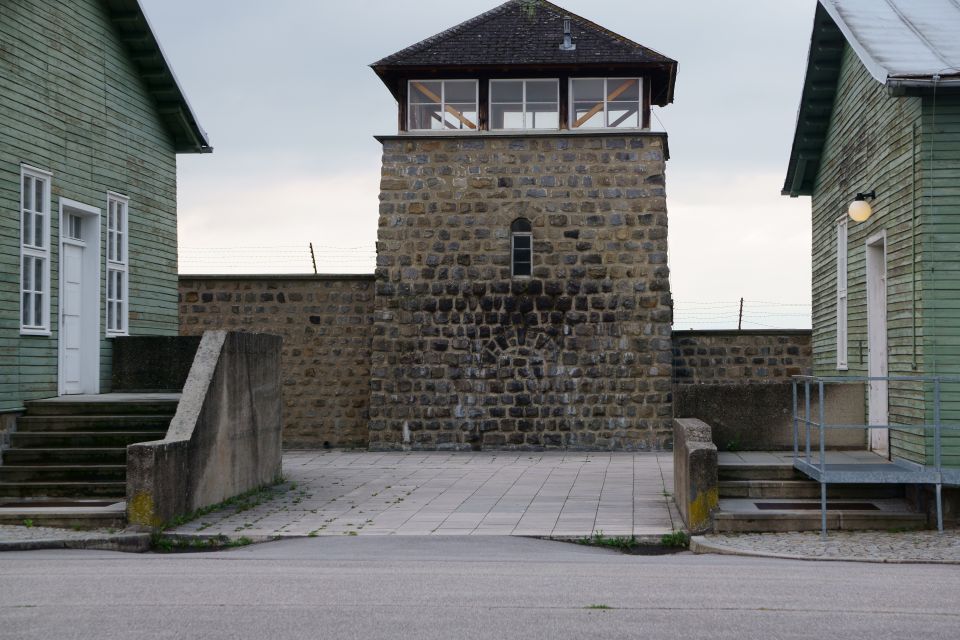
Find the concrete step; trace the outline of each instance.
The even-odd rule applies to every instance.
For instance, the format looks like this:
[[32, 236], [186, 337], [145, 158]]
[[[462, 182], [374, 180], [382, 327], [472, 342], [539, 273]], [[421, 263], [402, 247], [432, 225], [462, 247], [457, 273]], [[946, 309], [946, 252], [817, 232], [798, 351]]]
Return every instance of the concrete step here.
[[31, 416], [79, 416], [102, 415], [166, 415], [172, 417], [175, 413], [178, 404], [178, 400], [166, 399], [137, 398], [109, 400], [101, 396], [95, 401], [73, 400], [66, 397], [55, 399], [31, 401], [25, 403], [26, 415]]
[[4, 466], [32, 465], [97, 464], [126, 465], [126, 447], [117, 448], [59, 448], [43, 449], [39, 448], [11, 449], [2, 452]]
[[722, 464], [718, 466], [718, 477], [719, 481], [750, 480], [802, 480], [807, 478], [803, 474], [793, 468], [792, 464]]
[[[718, 483], [720, 498], [749, 498], [820, 499], [820, 484], [810, 480], [725, 480]], [[863, 484], [849, 485], [834, 484], [828, 486], [828, 498], [838, 498], [858, 500], [893, 498], [900, 498], [904, 496], [904, 491], [901, 487], [894, 485]]]
[[0, 466], [0, 482], [18, 483], [23, 482], [55, 483], [62, 482], [80, 483], [85, 482], [125, 482], [126, 474], [126, 465], [86, 465], [73, 464], [69, 465], [34, 465]]
[[20, 449], [36, 448], [47, 449], [64, 447], [73, 448], [114, 448], [125, 447], [131, 444], [164, 439], [166, 430], [158, 431], [67, 432], [14, 433], [10, 436], [11, 448]]
[[117, 499], [69, 499], [28, 498], [24, 499], [0, 499], [0, 524], [22, 525], [26, 522], [33, 526], [40, 526], [79, 529], [112, 528], [122, 528], [126, 526], [125, 502]]
[[118, 431], [152, 431], [167, 430], [172, 416], [162, 415], [99, 415], [77, 416], [32, 416], [26, 415], [17, 419], [17, 432], [24, 433], [57, 432], [73, 432]]
[[[720, 500], [720, 510], [714, 517], [714, 531], [718, 533], [815, 531], [821, 529], [821, 516], [818, 500], [728, 500]], [[897, 499], [861, 500], [856, 501], [844, 499], [828, 502], [827, 527], [831, 530], [881, 530], [922, 528], [926, 526], [926, 515], [912, 512], [905, 501]], [[775, 503], [782, 508], [761, 510], [755, 505], [759, 503]], [[871, 503], [875, 509], [865, 509], [858, 503]], [[800, 506], [816, 508], [795, 508]]]
[[41, 496], [50, 498], [73, 497], [115, 497], [122, 500], [126, 493], [126, 484], [123, 480], [119, 482], [0, 482], [0, 497], [11, 498], [24, 498]]

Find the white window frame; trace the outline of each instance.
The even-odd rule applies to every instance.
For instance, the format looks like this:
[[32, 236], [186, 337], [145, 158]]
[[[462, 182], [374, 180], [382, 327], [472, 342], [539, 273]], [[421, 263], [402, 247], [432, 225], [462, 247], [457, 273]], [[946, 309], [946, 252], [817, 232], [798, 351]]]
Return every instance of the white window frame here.
[[[20, 260], [19, 264], [20, 280], [18, 291], [18, 303], [20, 334], [30, 336], [51, 336], [50, 316], [51, 304], [51, 285], [50, 280], [51, 264], [51, 187], [53, 176], [51, 172], [22, 164], [20, 174], [20, 226], [19, 230]], [[24, 325], [23, 296], [25, 292], [26, 276], [23, 266], [26, 257], [43, 260], [41, 289], [31, 289], [31, 293], [38, 293], [42, 296], [40, 324]], [[43, 181], [44, 209], [38, 212], [33, 206], [28, 212], [26, 206], [26, 193], [23, 187], [26, 178]], [[42, 247], [27, 241], [24, 234], [25, 224], [25, 215], [34, 216], [39, 213], [43, 219], [42, 237], [44, 242]], [[33, 187], [31, 196], [36, 193]], [[34, 228], [35, 220], [30, 226]]]
[[[560, 131], [560, 96], [559, 92], [560, 82], [559, 78], [500, 78], [488, 80], [488, 129], [491, 131]], [[534, 129], [527, 125], [527, 82], [536, 81], [542, 82], [551, 81], [555, 82], [557, 90], [556, 98], [558, 127], [552, 128], [547, 127]], [[493, 97], [493, 85], [498, 82], [523, 82], [522, 110], [524, 122], [524, 126], [520, 128], [494, 128], [493, 123], [493, 108], [495, 104], [517, 104], [512, 102], [495, 103]]]
[[[106, 247], [105, 252], [106, 263], [104, 287], [104, 312], [105, 334], [107, 338], [129, 335], [129, 317], [130, 311], [129, 286], [129, 197], [118, 193], [108, 192], [107, 203]], [[112, 274], [120, 274], [123, 282], [119, 289], [120, 297], [110, 297]], [[113, 305], [119, 305], [118, 316], [121, 322], [119, 327], [111, 326], [111, 309], [117, 310]], [[122, 207], [123, 215], [118, 228], [115, 222], [116, 207]]]
[[849, 337], [848, 332], [848, 221], [845, 217], [837, 222], [837, 257], [836, 262], [837, 270], [836, 339], [837, 361], [837, 370], [844, 371], [848, 370]]
[[[643, 130], [644, 120], [644, 78], [640, 77], [571, 77], [568, 81], [568, 126], [570, 131], [594, 131], [598, 130], [631, 131]], [[610, 90], [609, 85], [611, 81], [622, 83], [629, 80], [637, 80], [639, 89], [638, 110], [638, 127], [608, 127], [608, 110]], [[604, 81], [603, 122], [603, 127], [574, 127], [577, 120], [575, 108], [576, 97], [574, 94], [573, 85], [576, 80], [600, 80]], [[615, 100], [612, 102], [627, 102], [624, 100]]]
[[[439, 134], [476, 133], [480, 131], [479, 88], [480, 83], [477, 79], [469, 78], [450, 78], [438, 79], [418, 79], [408, 80], [407, 89], [407, 103], [406, 126], [408, 131], [425, 132], [433, 132]], [[412, 104], [411, 99], [414, 83], [427, 83], [430, 82], [441, 82], [440, 110], [442, 114], [446, 112], [447, 105], [446, 98], [446, 82], [473, 82], [475, 87], [474, 109], [477, 115], [477, 121], [474, 128], [451, 129], [445, 127], [440, 129], [424, 128], [412, 128]]]
[[[533, 274], [533, 259], [534, 255], [533, 242], [533, 233], [519, 231], [517, 232], [511, 232], [511, 253], [510, 257], [511, 263], [511, 277], [516, 278], [531, 278]], [[518, 274], [515, 272], [516, 262], [515, 258], [516, 246], [516, 239], [519, 237], [527, 237], [530, 241], [529, 253], [530, 259], [530, 274]]]

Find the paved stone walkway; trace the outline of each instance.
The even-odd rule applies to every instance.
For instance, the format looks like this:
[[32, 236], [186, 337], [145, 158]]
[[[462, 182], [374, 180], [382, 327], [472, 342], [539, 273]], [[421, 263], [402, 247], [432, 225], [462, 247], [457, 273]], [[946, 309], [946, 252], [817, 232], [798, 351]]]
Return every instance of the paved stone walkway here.
[[296, 488], [264, 503], [239, 512], [231, 508], [206, 515], [171, 532], [178, 534], [245, 536], [254, 539], [276, 536], [376, 535], [497, 535], [579, 537], [601, 532], [608, 536], [660, 536], [682, 526], [672, 501], [672, 453], [532, 453], [526, 452], [426, 453], [312, 452], [285, 452], [284, 475]]
[[873, 531], [857, 532], [830, 532], [826, 540], [822, 539], [819, 532], [789, 533], [718, 534], [693, 538], [692, 548], [695, 552], [769, 556], [799, 559], [856, 561], [863, 562], [912, 563], [960, 563], [960, 530], [947, 530], [942, 534], [932, 531], [890, 532]]

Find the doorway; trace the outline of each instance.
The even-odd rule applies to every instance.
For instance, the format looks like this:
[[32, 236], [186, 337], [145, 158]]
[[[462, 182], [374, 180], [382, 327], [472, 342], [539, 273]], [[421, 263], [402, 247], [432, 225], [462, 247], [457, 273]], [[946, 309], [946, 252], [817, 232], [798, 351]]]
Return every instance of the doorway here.
[[[872, 378], [888, 376], [887, 295], [886, 234], [883, 232], [869, 239], [866, 246], [868, 350], [868, 375]], [[889, 425], [888, 384], [887, 380], [871, 380], [869, 384], [868, 398], [869, 412], [869, 425]], [[885, 428], [870, 429], [870, 450], [889, 459], [889, 429]]]
[[99, 393], [100, 362], [100, 210], [66, 199], [61, 199], [60, 208], [59, 315], [59, 382], [59, 395], [92, 394]]

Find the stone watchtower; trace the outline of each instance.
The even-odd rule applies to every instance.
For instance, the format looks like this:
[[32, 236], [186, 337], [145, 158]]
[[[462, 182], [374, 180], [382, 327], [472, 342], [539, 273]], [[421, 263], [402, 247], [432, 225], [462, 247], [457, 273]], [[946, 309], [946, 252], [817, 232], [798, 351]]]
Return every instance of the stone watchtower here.
[[667, 261], [667, 212], [665, 194], [666, 133], [650, 132], [650, 106], [672, 103], [677, 62], [543, 0], [514, 0], [371, 65], [399, 103], [399, 134], [379, 137], [383, 145], [369, 437], [370, 449], [460, 449], [503, 448], [660, 449], [671, 439], [671, 299]]

